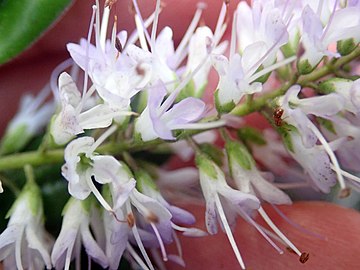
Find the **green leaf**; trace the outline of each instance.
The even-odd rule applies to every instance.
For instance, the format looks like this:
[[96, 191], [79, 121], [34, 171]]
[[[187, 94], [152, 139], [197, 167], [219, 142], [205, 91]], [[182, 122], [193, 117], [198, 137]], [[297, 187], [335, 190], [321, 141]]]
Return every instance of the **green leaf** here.
[[55, 20], [70, 3], [72, 0], [0, 0], [0, 64], [5, 63], [20, 53], [32, 44]]

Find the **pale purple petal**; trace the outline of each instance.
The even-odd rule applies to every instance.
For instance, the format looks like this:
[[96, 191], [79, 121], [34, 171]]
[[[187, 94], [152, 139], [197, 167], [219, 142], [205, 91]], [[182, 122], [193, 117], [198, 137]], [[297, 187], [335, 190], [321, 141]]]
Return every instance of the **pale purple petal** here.
[[211, 57], [212, 63], [217, 72], [218, 72], [219, 76], [224, 76], [226, 75], [228, 71], [229, 63], [228, 59], [223, 55], [212, 55]]
[[263, 178], [258, 173], [254, 173], [252, 179], [251, 177], [251, 182], [257, 195], [262, 199], [270, 203], [275, 204], [291, 204], [291, 200], [288, 195], [281, 190], [276, 187], [272, 184], [267, 181]]
[[164, 113], [164, 115], [160, 118], [167, 123], [167, 128], [172, 129], [177, 125], [185, 124], [199, 120], [203, 115], [206, 107], [205, 103], [199, 99], [194, 98], [190, 97], [185, 99], [174, 105], [171, 109]]
[[105, 269], [108, 265], [108, 260], [104, 252], [99, 246], [91, 234], [91, 233], [87, 224], [85, 226], [81, 226], [81, 235], [83, 244], [87, 254], [96, 262], [102, 266]]
[[216, 234], [218, 230], [217, 225], [217, 217], [214, 200], [207, 200], [206, 204], [205, 221], [206, 227], [208, 232], [212, 235]]
[[303, 10], [302, 14], [303, 26], [303, 30], [309, 37], [312, 42], [315, 43], [315, 39], [316, 40], [321, 37], [321, 36], [323, 32], [323, 27], [319, 17], [315, 14], [313, 10], [307, 5]]
[[172, 215], [172, 222], [182, 224], [191, 225], [189, 224], [194, 224], [195, 222], [196, 221], [194, 215], [189, 212], [181, 208], [175, 206], [169, 205], [167, 208], [170, 212]]
[[47, 246], [43, 239], [39, 239], [40, 236], [41, 238], [41, 233], [40, 235], [38, 231], [37, 234], [31, 227], [27, 226], [26, 233], [26, 238], [28, 243], [28, 247], [37, 251], [40, 253], [41, 257], [45, 264], [47, 269], [51, 269], [52, 267], [51, 261], [49, 253], [49, 250], [47, 250]]
[[249, 194], [236, 190], [233, 189], [227, 186], [223, 186], [218, 188], [218, 192], [226, 199], [230, 201], [233, 204], [241, 207], [245, 210], [250, 209], [254, 210], [259, 208], [260, 206], [260, 201], [253, 195]]
[[322, 96], [311, 97], [309, 98], [300, 99], [298, 103], [302, 111], [307, 114], [313, 114], [317, 116], [328, 117], [326, 116], [331, 116], [336, 114], [344, 108], [345, 101], [343, 97], [341, 95], [334, 93]]

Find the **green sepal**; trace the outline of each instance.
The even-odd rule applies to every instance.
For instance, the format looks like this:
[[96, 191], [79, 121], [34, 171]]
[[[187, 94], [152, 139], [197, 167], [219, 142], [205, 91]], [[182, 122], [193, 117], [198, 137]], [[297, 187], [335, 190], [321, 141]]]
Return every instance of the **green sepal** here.
[[17, 206], [17, 204], [21, 202], [22, 200], [26, 200], [28, 205], [31, 212], [34, 216], [38, 215], [39, 213], [43, 214], [43, 207], [40, 189], [34, 181], [27, 181], [22, 190], [18, 196], [16, 200], [6, 215], [5, 218], [9, 218], [15, 210]]
[[179, 102], [184, 99], [188, 97], [194, 97], [196, 92], [195, 91], [195, 85], [193, 80], [190, 80], [190, 81], [180, 92], [176, 99], [176, 102]]
[[215, 145], [208, 143], [203, 143], [199, 146], [201, 150], [201, 151], [209, 156], [217, 165], [221, 167], [223, 164], [223, 159], [224, 155], [222, 151]]
[[342, 40], [338, 41], [337, 44], [337, 49], [338, 53], [339, 53], [343, 56], [350, 54], [353, 51], [357, 48], [358, 44], [359, 43], [355, 43], [355, 40], [352, 38], [348, 38], [350, 39]]
[[[263, 84], [266, 82], [271, 74], [271, 72], [269, 72], [265, 74], [255, 80], [254, 82], [259, 82]], [[255, 75], [258, 72], [262, 71], [265, 68], [262, 65], [256, 70]]]
[[158, 189], [151, 176], [150, 175], [150, 174], [143, 170], [139, 169], [134, 172], [135, 173], [136, 185], [137, 189], [141, 192], [143, 191], [144, 184], [145, 185], [148, 187], [149, 187], [154, 190], [158, 190]]
[[342, 78], [330, 78], [320, 83], [318, 89], [319, 93], [324, 94], [329, 94], [335, 92], [337, 88], [338, 88], [340, 84], [351, 84], [352, 82], [351, 80]]
[[219, 96], [219, 90], [217, 89], [214, 94], [215, 100], [216, 110], [217, 108], [218, 113], [222, 114], [230, 112], [236, 105], [233, 101], [227, 102], [229, 103], [222, 104], [220, 103]]
[[206, 174], [212, 179], [216, 180], [217, 178], [217, 172], [215, 166], [216, 166], [214, 162], [209, 159], [205, 154], [196, 154], [196, 159], [195, 157], [196, 164], [199, 170], [200, 170]]
[[263, 136], [261, 132], [254, 128], [250, 127], [243, 127], [238, 130], [237, 133], [238, 136], [242, 141], [249, 142], [253, 143], [257, 145], [266, 145], [267, 143]]
[[298, 132], [296, 128], [296, 127], [293, 126], [285, 123], [283, 123], [282, 126], [278, 127], [277, 129], [281, 136], [285, 146], [290, 152], [294, 153], [294, 149], [292, 140], [291, 136], [291, 132]]
[[313, 66], [312, 67], [308, 60], [309, 59], [304, 59], [306, 60], [299, 60], [297, 63], [297, 69], [299, 73], [299, 74], [304, 75], [311, 73], [316, 67], [318, 65]]
[[5, 155], [18, 152], [25, 148], [32, 138], [32, 137], [27, 131], [27, 125], [23, 124], [16, 127], [15, 129], [7, 130], [1, 142], [0, 151], [0, 155]]
[[234, 141], [227, 140], [225, 146], [225, 147], [227, 154], [230, 167], [233, 162], [235, 162], [240, 165], [243, 169], [247, 170], [251, 170], [253, 168], [254, 162], [254, 161], [252, 157], [248, 151], [245, 146], [238, 142]]

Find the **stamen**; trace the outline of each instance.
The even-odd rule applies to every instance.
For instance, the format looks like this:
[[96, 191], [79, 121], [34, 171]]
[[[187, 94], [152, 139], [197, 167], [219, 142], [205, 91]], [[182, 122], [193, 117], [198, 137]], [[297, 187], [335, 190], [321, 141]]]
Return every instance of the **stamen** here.
[[233, 16], [232, 29], [231, 35], [230, 50], [229, 60], [230, 62], [236, 52], [236, 45], [237, 41], [236, 36], [237, 38], [236, 30], [237, 16], [237, 12], [234, 12]]
[[135, 23], [137, 30], [141, 47], [143, 49], [147, 51], [149, 51], [144, 33], [147, 33], [143, 26], [142, 25], [139, 17], [136, 13], [134, 19], [135, 19]]
[[350, 196], [351, 194], [351, 189], [349, 188], [344, 188], [346, 189], [342, 189], [339, 194], [340, 195], [338, 195], [340, 199], [346, 198]]
[[305, 263], [308, 261], [309, 257], [309, 253], [303, 252], [300, 257], [299, 261], [304, 264]]
[[96, 7], [93, 6], [93, 10], [96, 10], [96, 14], [95, 29], [95, 37], [96, 47], [100, 49], [101, 48], [100, 41], [100, 9], [99, 0], [96, 0]]
[[176, 50], [174, 54], [175, 63], [174, 64], [174, 68], [176, 69], [180, 64], [186, 56], [187, 55], [183, 52], [197, 26], [201, 17], [202, 13], [202, 11], [206, 8], [206, 4], [204, 3], [198, 3], [196, 11], [192, 20], [188, 28]]
[[156, 1], [155, 16], [154, 21], [152, 27], [151, 38], [151, 42], [150, 44], [151, 48], [151, 52], [154, 53], [155, 51], [155, 42], [157, 29], [159, 16], [160, 9], [160, 5], [161, 1], [159, 0]]
[[116, 131], [117, 127], [114, 125], [113, 125], [98, 138], [89, 150], [88, 153], [93, 153], [98, 146], [102, 143], [112, 134]]
[[258, 210], [258, 211], [264, 220], [269, 226], [284, 242], [299, 256], [302, 254], [292, 242], [284, 235], [272, 221], [261, 206], [260, 207]]
[[147, 31], [144, 24], [143, 18], [142, 18], [140, 10], [138, 5], [137, 0], [132, 0], [136, 13], [135, 18], [136, 16], [137, 15], [143, 29], [147, 42], [149, 42], [150, 45], [151, 43], [151, 39], [148, 32]]
[[[133, 31], [129, 37], [127, 42], [125, 46], [125, 47], [129, 44], [134, 44], [138, 38], [139, 35], [138, 30], [134, 30], [136, 31]], [[153, 12], [144, 23], [145, 28], [149, 27], [153, 21], [155, 17], [155, 12]]]
[[[137, 229], [137, 227], [135, 223], [134, 226], [131, 228], [136, 242], [148, 266], [151, 270], [155, 270], [154, 266], [153, 266], [151, 261], [149, 257], [141, 240], [141, 238]], [[129, 201], [127, 201], [126, 204], [126, 208], [128, 213], [132, 213], [131, 206]]]
[[[223, 35], [227, 27], [227, 23], [225, 22], [224, 22], [226, 17], [227, 11], [227, 6], [225, 2], [223, 2], [222, 6], [218, 19], [215, 29], [214, 34], [214, 44], [217, 44], [219, 42]], [[212, 45], [214, 46], [216, 45]]]
[[117, 59], [118, 57], [121, 53], [122, 53], [123, 49], [120, 41], [118, 37], [116, 37], [115, 42], [115, 48], [117, 49], [118, 53]]
[[251, 74], [250, 69], [245, 76], [246, 79], [246, 77], [250, 78], [248, 79], [251, 83], [252, 82], [264, 75], [290, 63], [296, 60], [297, 59], [296, 56], [293, 56], [288, 58], [274, 64], [265, 68], [249, 77], [248, 76]]
[[172, 222], [171, 221], [171, 225], [174, 230], [181, 232], [183, 232], [183, 236], [184, 235], [192, 237], [202, 237], [208, 235], [208, 234], [200, 229], [196, 228], [190, 228], [182, 227]]
[[168, 259], [165, 247], [163, 241], [159, 232], [156, 226], [152, 221], [150, 224], [153, 229], [160, 246], [161, 253], [164, 261], [168, 261]]
[[111, 9], [113, 5], [118, 1], [116, 0], [106, 0], [105, 3], [105, 7], [109, 7]]
[[101, 48], [105, 53], [105, 48], [107, 32], [109, 17], [110, 13], [110, 9], [109, 6], [106, 6], [103, 13], [101, 26], [100, 35], [100, 42]]
[[229, 225], [227, 221], [226, 216], [222, 207], [218, 194], [215, 194], [215, 202], [220, 218], [224, 228], [229, 241], [236, 257], [239, 263], [241, 268], [244, 270], [246, 269], [244, 262], [240, 254], [240, 252], [237, 246], [236, 242], [232, 233]]
[[196, 67], [193, 71], [188, 74], [178, 85], [175, 89], [163, 103], [160, 107], [158, 111], [159, 116], [160, 115], [162, 114], [170, 108], [178, 95], [182, 89], [186, 86], [195, 75], [202, 67], [205, 64], [209, 57], [213, 49], [212, 45], [209, 51], [209, 52]]
[[[94, 175], [91, 175], [90, 180], [87, 176], [86, 179], [87, 183], [91, 191], [97, 199], [99, 202], [104, 208], [106, 210], [111, 213], [115, 216], [116, 216], [115, 212], [114, 211], [111, 207], [106, 201], [97, 189], [94, 184], [93, 181], [97, 181], [96, 180]], [[118, 220], [117, 217], [116, 219]]]
[[150, 270], [140, 257], [133, 248], [130, 244], [131, 243], [127, 242], [127, 246], [126, 248], [127, 250], [134, 259], [142, 269], [146, 270]]
[[313, 123], [309, 120], [307, 125], [310, 129], [315, 135], [319, 140], [322, 145], [323, 145], [324, 149], [327, 153], [334, 167], [333, 170], [336, 172], [339, 184], [340, 184], [341, 189], [346, 189], [346, 187], [344, 179], [342, 175], [340, 166], [336, 157], [330, 146], [322, 134]]
[[85, 56], [85, 64], [84, 73], [85, 71], [84, 77], [82, 93], [82, 98], [80, 103], [76, 109], [76, 113], [79, 114], [81, 111], [84, 105], [86, 100], [85, 98], [88, 85], [88, 75], [89, 55], [89, 45], [91, 41], [92, 31], [95, 18], [95, 12], [97, 17], [98, 15], [98, 3], [97, 1], [97, 6], [93, 6], [92, 16], [91, 17], [88, 34], [87, 39], [86, 49]]
[[57, 102], [59, 99], [59, 98], [58, 79], [59, 75], [66, 69], [70, 67], [74, 63], [71, 57], [68, 59], [62, 62], [58, 65], [55, 68], [52, 72], [50, 78], [50, 87], [52, 91], [54, 97]]
[[[344, 177], [349, 178], [349, 179], [354, 181], [360, 183], [360, 178], [352, 174], [351, 174], [348, 172], [341, 169], [340, 168], [341, 173]], [[335, 166], [332, 164], [330, 164], [331, 169], [335, 170]]]
[[255, 228], [265, 239], [279, 254], [283, 254], [284, 253], [270, 238], [261, 228], [247, 213], [240, 208], [236, 208], [236, 210], [240, 212], [239, 214], [244, 217], [244, 219], [250, 223], [251, 225], [255, 227]]
[[148, 216], [147, 214], [146, 218], [149, 223], [159, 223], [159, 219], [158, 216], [156, 216], [153, 212], [149, 211], [148, 212]]
[[135, 224], [136, 220], [135, 222], [135, 218], [133, 214], [134, 213], [128, 213], [127, 218], [127, 222], [130, 228], [132, 228]]

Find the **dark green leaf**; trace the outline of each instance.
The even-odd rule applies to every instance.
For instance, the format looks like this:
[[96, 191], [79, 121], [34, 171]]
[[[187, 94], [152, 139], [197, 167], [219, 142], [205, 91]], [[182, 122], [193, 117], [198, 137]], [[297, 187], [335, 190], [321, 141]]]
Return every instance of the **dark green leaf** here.
[[66, 7], [70, 4], [71, 0], [0, 0], [0, 64], [4, 63], [14, 57], [28, 47], [50, 26]]

